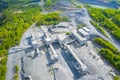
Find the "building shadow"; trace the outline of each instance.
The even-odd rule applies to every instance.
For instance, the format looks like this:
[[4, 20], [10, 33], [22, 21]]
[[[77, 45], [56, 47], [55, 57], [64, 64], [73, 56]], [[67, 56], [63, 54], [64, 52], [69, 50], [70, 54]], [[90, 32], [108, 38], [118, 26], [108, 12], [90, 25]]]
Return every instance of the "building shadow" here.
[[31, 37], [28, 37], [26, 38], [28, 45], [32, 45], [31, 41]]
[[50, 53], [49, 55], [49, 51], [45, 51], [47, 52], [45, 54], [48, 62], [47, 67], [48, 67], [54, 64], [54, 62], [51, 58]]

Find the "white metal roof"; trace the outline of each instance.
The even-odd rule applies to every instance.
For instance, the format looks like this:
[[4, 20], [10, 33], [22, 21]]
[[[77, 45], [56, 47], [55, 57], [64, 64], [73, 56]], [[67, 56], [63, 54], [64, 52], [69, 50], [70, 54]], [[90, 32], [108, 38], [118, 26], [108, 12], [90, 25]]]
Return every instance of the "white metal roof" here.
[[78, 32], [82, 33], [84, 35], [89, 35], [89, 33], [82, 29], [79, 29]]
[[49, 38], [49, 35], [46, 33], [44, 33], [46, 38]]
[[74, 30], [73, 29], [72, 34], [78, 38], [78, 39], [82, 41], [86, 40], [87, 39], [78, 34], [76, 30]]
[[52, 53], [56, 59], [58, 56], [52, 45], [50, 45], [50, 50], [51, 48]]
[[33, 33], [31, 33], [31, 36], [32, 40], [35, 40], [35, 37]]
[[45, 38], [45, 41], [51, 41], [51, 39], [49, 38]]
[[45, 41], [51, 41], [51, 39], [48, 34], [49, 33], [44, 33], [45, 37]]
[[37, 44], [37, 41], [36, 40], [32, 40], [32, 44]]
[[87, 27], [83, 27], [83, 30], [87, 31], [85, 32], [90, 32], [90, 31]]

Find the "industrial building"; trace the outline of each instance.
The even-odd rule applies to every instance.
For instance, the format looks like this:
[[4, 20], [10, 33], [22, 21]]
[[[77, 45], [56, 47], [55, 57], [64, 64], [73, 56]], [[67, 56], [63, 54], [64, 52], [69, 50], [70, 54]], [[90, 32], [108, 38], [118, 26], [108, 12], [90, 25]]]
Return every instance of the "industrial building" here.
[[78, 70], [78, 72], [82, 74], [86, 74], [87, 70], [87, 66], [81, 62], [81, 61], [77, 56], [71, 49], [67, 44], [66, 47], [70, 54], [73, 56], [74, 60], [73, 59], [74, 63], [74, 68], [75, 66], [76, 70]]
[[90, 31], [87, 27], [83, 27], [82, 29], [89, 33], [90, 33]]
[[44, 39], [46, 43], [47, 47], [48, 46], [52, 43], [50, 37], [49, 39], [49, 35], [46, 33], [44, 33]]
[[72, 33], [72, 37], [73, 37], [81, 44], [79, 45], [83, 45], [86, 44], [86, 40], [88, 40], [82, 36], [78, 34], [76, 30], [71, 31]]
[[[86, 39], [90, 39], [90, 34], [87, 31], [90, 31], [85, 28], [85, 29], [78, 29], [78, 33], [82, 36], [85, 37]], [[86, 31], [85, 30], [86, 30]]]
[[46, 33], [44, 33], [44, 39], [49, 49], [49, 51], [50, 57], [52, 61], [58, 61], [58, 57], [59, 58], [57, 54], [52, 45], [52, 41], [48, 34]]
[[64, 43], [65, 45], [65, 41], [64, 40], [66, 36], [64, 35], [57, 35], [57, 39], [59, 44], [61, 45], [59, 46], [63, 46]]
[[50, 52], [49, 51], [51, 59], [51, 60], [56, 61], [60, 60], [59, 59], [58, 55], [54, 49], [52, 45], [49, 46]]
[[35, 49], [36, 50], [39, 46], [36, 39], [35, 38], [35, 37], [32, 32], [31, 37], [31, 41], [33, 49]]
[[63, 47], [65, 43], [66, 44], [71, 43], [73, 41], [72, 38], [71, 38], [65, 34], [60, 34], [62, 35], [57, 35], [57, 39], [59, 44], [60, 44], [61, 47]]

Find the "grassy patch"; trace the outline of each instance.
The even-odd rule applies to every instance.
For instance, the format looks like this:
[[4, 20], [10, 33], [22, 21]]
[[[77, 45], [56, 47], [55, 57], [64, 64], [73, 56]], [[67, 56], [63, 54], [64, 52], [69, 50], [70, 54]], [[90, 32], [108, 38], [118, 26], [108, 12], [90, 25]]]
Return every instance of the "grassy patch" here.
[[67, 30], [66, 35], [70, 35], [71, 33], [72, 32], [68, 31]]
[[83, 27], [88, 26], [84, 23], [80, 23], [82, 24], [78, 24], [77, 27], [79, 29]]

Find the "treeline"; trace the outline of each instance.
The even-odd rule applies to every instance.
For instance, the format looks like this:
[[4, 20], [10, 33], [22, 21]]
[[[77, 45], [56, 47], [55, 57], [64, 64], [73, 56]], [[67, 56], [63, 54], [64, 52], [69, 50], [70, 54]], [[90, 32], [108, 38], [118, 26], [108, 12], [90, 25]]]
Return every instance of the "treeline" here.
[[81, 23], [77, 25], [78, 30], [79, 29], [86, 26], [86, 24], [85, 23]]
[[100, 51], [101, 55], [107, 60], [119, 71], [120, 71], [120, 56], [113, 53], [110, 49], [102, 48]]
[[54, 25], [59, 23], [61, 20], [59, 13], [60, 12], [53, 12], [51, 13], [43, 15], [45, 14], [43, 14], [41, 19], [35, 24], [38, 26], [45, 25], [49, 25], [54, 24]]
[[21, 5], [21, 7], [25, 4], [26, 4], [34, 2], [39, 2], [41, 0], [0, 0], [0, 12], [5, 9], [10, 7], [14, 5], [17, 7], [19, 5]]
[[4, 58], [0, 60], [0, 80], [5, 80], [6, 71], [7, 69], [6, 70], [6, 65], [7, 57], [2, 57]]
[[48, 10], [52, 7], [52, 5], [56, 4], [59, 0], [44, 0], [45, 4], [44, 5], [45, 9]]
[[107, 37], [108, 37], [108, 36], [102, 27], [101, 27], [95, 22], [91, 20], [90, 19], [90, 23], [94, 26], [101, 32], [102, 32], [103, 35]]
[[12, 14], [17, 13], [23, 13], [28, 11], [36, 9], [35, 10], [43, 11], [42, 10], [41, 6], [37, 5], [39, 4], [34, 4], [20, 5], [15, 4], [10, 6], [8, 7], [10, 8], [5, 9], [10, 13], [14, 13]]
[[61, 17], [60, 16], [60, 12], [53, 12], [48, 14], [44, 14], [40, 17], [42, 18], [36, 23], [37, 26], [46, 25], [55, 25], [62, 21], [68, 22], [69, 21], [68, 17], [65, 16]]
[[19, 70], [18, 65], [15, 65], [14, 70], [15, 74], [14, 72], [14, 78], [12, 79], [17, 80], [19, 79], [18, 72]]
[[116, 9], [106, 9], [92, 8], [88, 8], [88, 10], [90, 14], [90, 15], [95, 22], [99, 24], [99, 26], [103, 27], [109, 32], [118, 40], [120, 41], [120, 30], [119, 23], [120, 23], [119, 20], [120, 22], [119, 18], [120, 20], [119, 13], [120, 15], [120, 10]]
[[120, 14], [118, 14], [114, 16], [112, 20], [112, 21], [120, 27]]
[[[112, 51], [117, 53], [118, 51], [119, 50], [115, 47], [114, 46], [114, 45], [107, 41], [101, 38], [96, 38], [95, 37], [94, 42], [98, 44], [104, 48], [107, 48], [111, 50]], [[119, 55], [120, 55], [120, 54], [119, 53]]]
[[19, 44], [20, 39], [22, 35], [26, 30], [27, 28], [28, 30], [29, 26], [38, 20], [39, 20], [41, 16], [40, 11], [42, 10], [38, 9], [41, 7], [39, 6], [38, 5], [36, 9], [36, 7], [32, 7], [32, 9], [27, 10], [23, 13], [15, 14], [11, 14], [13, 13], [9, 12], [9, 9], [4, 10], [3, 14], [4, 18], [1, 22], [2, 22], [2, 23], [0, 27], [0, 59], [3, 59], [1, 60], [0, 61], [0, 80], [5, 80], [6, 70], [6, 65], [8, 52], [9, 48]]
[[101, 38], [95, 38], [94, 41], [96, 43], [103, 47], [100, 51], [101, 55], [107, 60], [119, 71], [120, 71], [120, 53], [117, 48], [115, 48], [112, 44], [105, 40]]
[[115, 80], [120, 80], [120, 77], [119, 76], [115, 76], [114, 79]]

